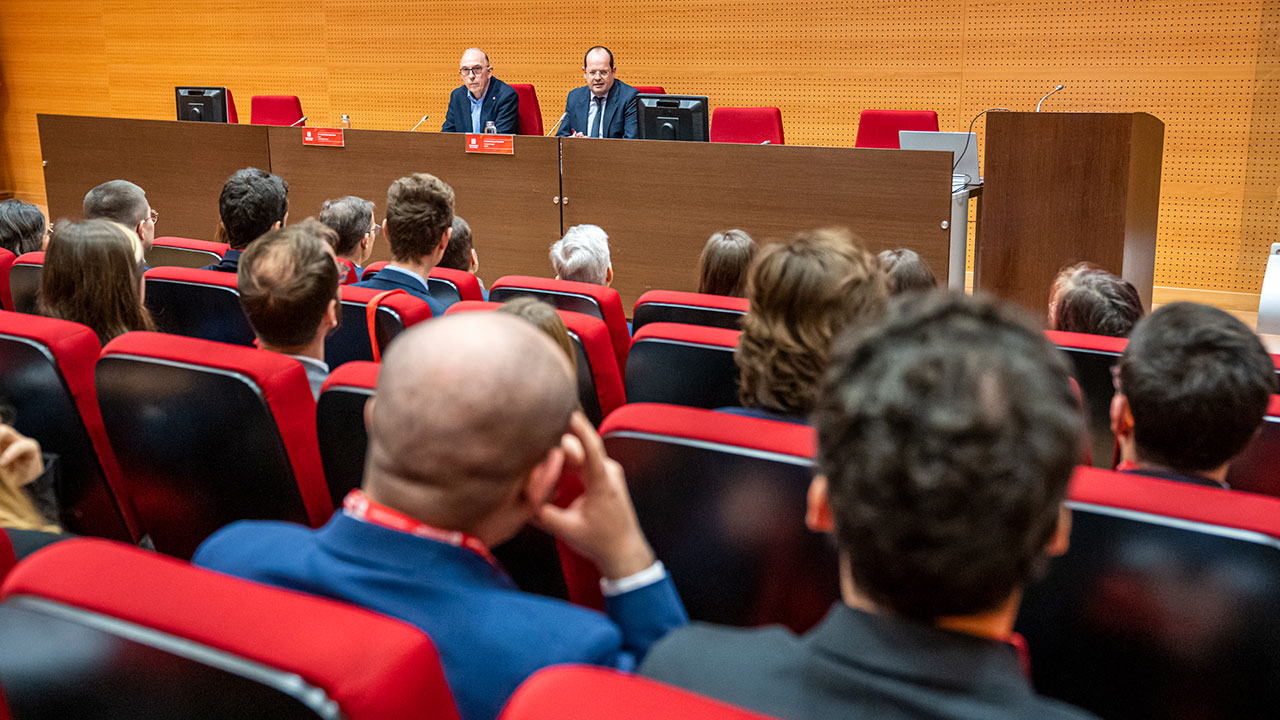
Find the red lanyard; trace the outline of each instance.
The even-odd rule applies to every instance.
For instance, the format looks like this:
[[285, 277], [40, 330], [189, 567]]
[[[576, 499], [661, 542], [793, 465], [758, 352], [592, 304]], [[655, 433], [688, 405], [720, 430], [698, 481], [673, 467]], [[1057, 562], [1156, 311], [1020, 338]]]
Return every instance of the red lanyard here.
[[484, 543], [474, 537], [458, 531], [443, 530], [423, 523], [405, 514], [369, 499], [360, 489], [354, 489], [343, 500], [343, 511], [346, 516], [375, 525], [467, 549], [481, 557], [497, 570], [502, 568]]

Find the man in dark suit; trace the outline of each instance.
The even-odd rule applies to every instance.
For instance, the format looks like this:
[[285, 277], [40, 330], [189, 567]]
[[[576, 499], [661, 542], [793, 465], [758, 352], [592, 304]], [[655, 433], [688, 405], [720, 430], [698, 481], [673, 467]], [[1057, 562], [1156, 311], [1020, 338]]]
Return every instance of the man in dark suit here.
[[225, 252], [221, 262], [208, 265], [202, 269], [236, 273], [240, 255], [256, 239], [270, 230], [280, 228], [287, 222], [288, 210], [288, 184], [277, 175], [255, 168], [246, 168], [236, 172], [225, 182], [219, 197], [219, 211], [222, 229], [230, 249]]
[[446, 117], [441, 132], [483, 133], [487, 122], [493, 121], [498, 134], [517, 134], [519, 96], [511, 87], [492, 75], [492, 68], [486, 54], [478, 49], [472, 48], [465, 51], [460, 61], [459, 71], [464, 84], [451, 93]]
[[372, 278], [355, 284], [359, 287], [387, 290], [401, 289], [427, 302], [434, 318], [442, 314], [446, 306], [429, 293], [428, 277], [431, 270], [438, 264], [448, 245], [452, 232], [454, 192], [447, 184], [430, 174], [417, 173], [395, 180], [389, 189], [383, 229], [394, 259]]
[[1255, 333], [1237, 318], [1219, 309], [1190, 302], [1178, 302], [1162, 306], [1135, 326], [1116, 371], [1116, 393], [1111, 404], [1111, 426], [1120, 449], [1119, 471], [1214, 487], [1226, 487], [1230, 461], [1245, 448], [1260, 427], [1276, 384], [1274, 362]]
[[818, 471], [809, 491], [807, 522], [812, 529], [836, 533], [842, 598], [818, 625], [801, 637], [781, 628], [735, 629], [698, 625], [674, 632], [651, 650], [641, 669], [645, 675], [781, 718], [1077, 719], [1090, 717], [1074, 708], [1036, 696], [1010, 640], [1023, 588], [1048, 556], [1065, 552], [1071, 519], [1063, 501], [1084, 434], [1065, 359], [1029, 320], [992, 301], [941, 292], [896, 304], [879, 324], [853, 328], [838, 342], [817, 403]]
[[568, 95], [565, 110], [565, 115], [557, 134], [562, 137], [637, 138], [637, 90], [617, 79], [612, 52], [601, 45], [590, 49], [584, 57], [584, 75], [588, 85], [572, 90]]
[[[584, 663], [632, 669], [655, 641], [687, 620], [672, 583], [640, 531], [621, 467], [605, 455], [603, 443], [579, 409], [574, 376], [566, 356], [550, 338], [525, 321], [498, 313], [465, 313], [425, 322], [399, 335], [383, 360], [376, 395], [365, 410], [370, 442], [361, 490], [353, 491], [328, 523], [317, 531], [287, 522], [241, 521], [217, 532], [196, 552], [195, 563], [245, 578], [338, 599], [410, 622], [425, 631], [434, 642], [463, 720], [493, 720], [513, 690], [531, 673], [551, 664]], [[517, 534], [531, 519], [598, 565], [607, 614], [519, 591], [489, 551]], [[549, 504], [563, 470], [580, 478], [584, 492], [565, 509]]]

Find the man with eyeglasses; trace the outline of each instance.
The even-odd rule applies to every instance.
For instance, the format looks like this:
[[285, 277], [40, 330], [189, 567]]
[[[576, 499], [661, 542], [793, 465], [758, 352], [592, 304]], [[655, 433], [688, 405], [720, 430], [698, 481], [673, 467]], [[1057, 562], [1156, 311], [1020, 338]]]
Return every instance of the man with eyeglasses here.
[[[144, 254], [149, 252], [153, 245], [158, 214], [149, 204], [144, 191], [140, 186], [126, 180], [118, 179], [105, 182], [91, 189], [86, 195], [83, 201], [82, 211], [85, 220], [102, 219], [111, 220], [135, 231], [142, 243]], [[143, 270], [150, 269], [144, 261]]]
[[492, 122], [498, 134], [514, 134], [518, 132], [518, 95], [511, 87], [492, 75], [492, 67], [486, 54], [477, 48], [470, 48], [465, 51], [460, 61], [459, 71], [463, 84], [451, 93], [446, 117], [441, 132], [478, 133], [484, 132], [487, 123]]
[[637, 138], [637, 120], [638, 90], [616, 79], [614, 58], [610, 50], [602, 46], [594, 46], [584, 56], [584, 76], [588, 85], [571, 90], [567, 98], [564, 119], [557, 133], [560, 137]]

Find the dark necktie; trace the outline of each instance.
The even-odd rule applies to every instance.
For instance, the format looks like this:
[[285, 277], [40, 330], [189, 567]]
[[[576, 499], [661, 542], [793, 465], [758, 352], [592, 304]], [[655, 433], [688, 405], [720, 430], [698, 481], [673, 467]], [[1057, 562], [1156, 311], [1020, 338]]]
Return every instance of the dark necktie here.
[[596, 107], [595, 117], [591, 129], [589, 136], [597, 138], [601, 137], [604, 98], [600, 97], [593, 97], [592, 100]]

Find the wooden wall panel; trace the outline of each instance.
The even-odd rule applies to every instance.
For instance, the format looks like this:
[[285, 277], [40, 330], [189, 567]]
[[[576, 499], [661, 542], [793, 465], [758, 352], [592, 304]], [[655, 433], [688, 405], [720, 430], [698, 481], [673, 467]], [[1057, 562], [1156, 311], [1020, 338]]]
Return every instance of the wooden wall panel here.
[[[1059, 81], [1069, 86], [1046, 104], [1055, 110], [1145, 110], [1165, 121], [1166, 135], [1156, 283], [1181, 287], [1258, 292], [1269, 243], [1280, 239], [1280, 4], [1273, 0], [773, 0], [500, 0], [482, 5], [458, 0], [212, 0], [195, 4], [152, 0], [5, 0], [0, 9], [0, 189], [40, 202], [44, 195], [35, 121], [36, 111], [161, 119], [173, 117], [172, 87], [182, 84], [228, 85], [246, 122], [251, 94], [298, 94], [312, 125], [333, 125], [346, 112], [357, 128], [407, 129], [428, 112], [427, 130], [440, 128], [449, 91], [460, 84], [455, 64], [463, 48], [475, 44], [489, 51], [499, 78], [536, 84], [546, 127], [559, 117], [567, 91], [581, 84], [581, 53], [593, 43], [606, 43], [616, 52], [620, 77], [631, 84], [663, 85], [669, 92], [710, 95], [713, 105], [778, 105], [789, 144], [851, 146], [856, 136], [858, 111], [869, 107], [936, 108], [943, 130], [964, 130], [976, 112], [996, 105], [1024, 111]], [[986, 122], [973, 126], [982, 140]]]

